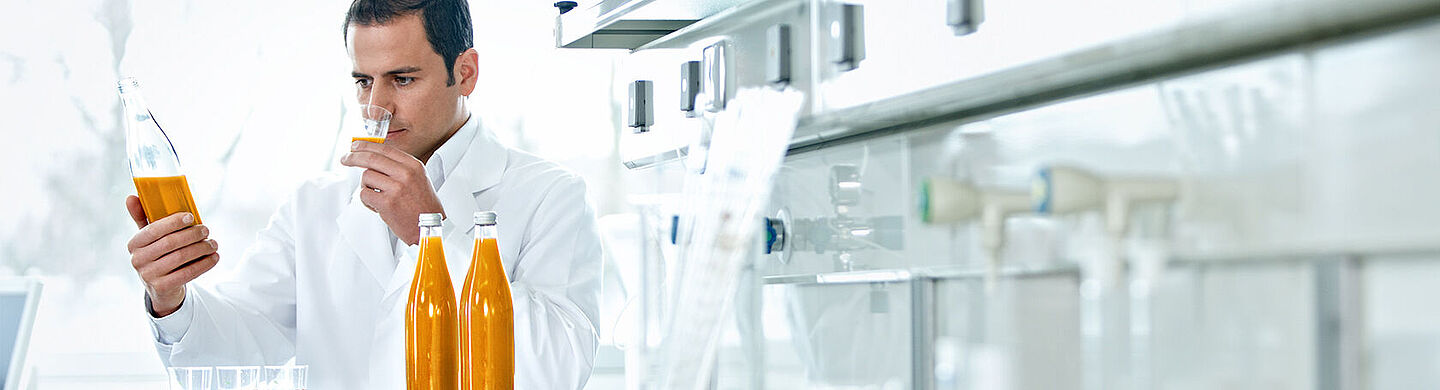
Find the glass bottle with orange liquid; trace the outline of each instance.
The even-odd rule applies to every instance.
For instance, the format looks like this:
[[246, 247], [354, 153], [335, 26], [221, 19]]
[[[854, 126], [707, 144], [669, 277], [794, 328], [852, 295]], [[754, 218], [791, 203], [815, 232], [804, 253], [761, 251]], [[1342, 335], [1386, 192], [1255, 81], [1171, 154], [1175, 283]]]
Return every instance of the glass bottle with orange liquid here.
[[141, 93], [138, 81], [132, 77], [118, 81], [117, 86], [124, 108], [124, 118], [127, 134], [126, 138], [128, 162], [137, 193], [148, 220], [152, 222], [177, 212], [188, 212], [195, 216], [194, 224], [201, 224], [200, 217], [186, 178], [181, 168], [178, 157], [169, 139], [151, 113]]
[[499, 255], [497, 239], [496, 212], [482, 211], [474, 214], [475, 232], [475, 243], [472, 261], [461, 292], [460, 320], [461, 354], [461, 389], [514, 389], [514, 337], [513, 307], [507, 276]]
[[419, 216], [420, 235], [419, 254], [407, 304], [405, 321], [406, 380], [408, 390], [451, 390], [457, 388], [459, 367], [457, 348], [458, 342], [457, 331], [458, 323], [455, 291], [445, 261], [441, 239], [441, 213], [426, 213]]

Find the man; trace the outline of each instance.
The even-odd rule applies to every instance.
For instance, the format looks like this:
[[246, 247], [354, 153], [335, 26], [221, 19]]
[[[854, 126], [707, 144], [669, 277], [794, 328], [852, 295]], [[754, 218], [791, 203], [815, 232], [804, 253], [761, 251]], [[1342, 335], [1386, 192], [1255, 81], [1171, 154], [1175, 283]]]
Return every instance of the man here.
[[474, 210], [497, 210], [501, 252], [514, 300], [516, 388], [546, 389], [581, 388], [588, 379], [595, 350], [601, 252], [593, 214], [581, 179], [557, 165], [501, 145], [466, 108], [465, 99], [475, 88], [479, 56], [472, 47], [471, 24], [466, 0], [355, 0], [346, 16], [345, 33], [359, 100], [388, 108], [394, 115], [384, 144], [355, 142], [341, 161], [347, 172], [310, 180], [280, 206], [235, 269], [211, 287], [189, 283], [221, 259], [205, 225], [188, 226], [194, 217], [183, 212], [148, 223], [137, 197], [129, 196], [125, 204], [140, 229], [128, 244], [133, 266], [144, 282], [159, 354], [167, 365], [186, 366], [282, 364], [293, 357], [298, 364], [308, 364], [312, 389], [404, 389], [404, 311], [417, 256], [418, 214], [437, 212], [446, 216], [443, 226], [447, 264], [457, 287], [469, 268]]

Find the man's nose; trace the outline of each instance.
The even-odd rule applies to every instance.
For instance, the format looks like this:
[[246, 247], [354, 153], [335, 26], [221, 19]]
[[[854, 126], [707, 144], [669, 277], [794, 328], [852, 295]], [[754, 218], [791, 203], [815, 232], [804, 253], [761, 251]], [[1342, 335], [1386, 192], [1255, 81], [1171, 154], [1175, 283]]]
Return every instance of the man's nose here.
[[393, 113], [394, 111], [393, 102], [394, 92], [392, 87], [387, 86], [382, 83], [378, 83], [372, 87], [366, 103], [382, 107]]

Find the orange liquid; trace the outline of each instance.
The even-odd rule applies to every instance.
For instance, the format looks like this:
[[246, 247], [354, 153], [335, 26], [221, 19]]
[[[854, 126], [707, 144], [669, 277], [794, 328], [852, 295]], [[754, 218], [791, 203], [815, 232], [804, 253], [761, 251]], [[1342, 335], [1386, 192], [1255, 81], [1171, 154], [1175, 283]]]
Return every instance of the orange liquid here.
[[181, 176], [159, 177], [137, 177], [133, 179], [142, 207], [150, 223], [178, 212], [188, 212], [195, 216], [194, 224], [202, 223], [185, 176]]
[[513, 310], [508, 281], [498, 251], [497, 241], [493, 239], [477, 239], [475, 243], [474, 256], [462, 290], [462, 304], [460, 308], [461, 328], [461, 389], [514, 389], [514, 333]]
[[359, 141], [364, 141], [376, 143], [384, 143], [385, 139], [384, 137], [352, 137], [352, 142]]
[[407, 388], [411, 390], [447, 390], [456, 389], [458, 384], [457, 329], [457, 310], [454, 292], [446, 265], [440, 237], [421, 237], [420, 252], [406, 310], [406, 376]]

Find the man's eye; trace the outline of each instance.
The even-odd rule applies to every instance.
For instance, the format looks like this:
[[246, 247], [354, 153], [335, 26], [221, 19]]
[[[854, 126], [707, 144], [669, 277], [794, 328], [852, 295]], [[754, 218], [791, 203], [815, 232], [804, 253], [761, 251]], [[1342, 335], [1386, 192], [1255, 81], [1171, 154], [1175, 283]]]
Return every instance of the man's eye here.
[[396, 84], [401, 85], [407, 85], [414, 81], [414, 77], [407, 77], [399, 76], [401, 77], [396, 77], [395, 80]]
[[370, 80], [366, 79], [356, 79], [355, 82], [356, 85], [362, 87], [368, 87], [370, 83]]

